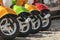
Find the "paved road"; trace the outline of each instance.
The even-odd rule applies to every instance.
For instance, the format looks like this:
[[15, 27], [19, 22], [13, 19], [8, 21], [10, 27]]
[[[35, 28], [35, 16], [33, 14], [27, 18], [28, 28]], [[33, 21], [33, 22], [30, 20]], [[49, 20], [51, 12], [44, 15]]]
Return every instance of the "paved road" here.
[[[31, 33], [29, 36], [30, 37], [18, 37], [13, 40], [60, 40], [60, 19], [55, 20], [57, 19], [53, 20], [52, 19], [52, 24], [49, 30], [48, 31], [44, 31], [42, 33], [41, 31], [38, 33], [32, 35]], [[1, 39], [0, 38], [0, 40], [1, 40]]]

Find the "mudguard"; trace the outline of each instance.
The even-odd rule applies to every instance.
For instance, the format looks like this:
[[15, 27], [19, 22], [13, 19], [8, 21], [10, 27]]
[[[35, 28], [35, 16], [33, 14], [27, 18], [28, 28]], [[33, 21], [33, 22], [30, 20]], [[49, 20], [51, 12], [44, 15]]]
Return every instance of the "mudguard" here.
[[11, 14], [18, 15], [10, 8], [0, 6], [0, 18], [1, 18], [6, 15], [9, 14]]
[[39, 3], [35, 3], [35, 6], [40, 10], [38, 11], [46, 10], [44, 9], [49, 10], [48, 6], [47, 6], [44, 4]]
[[25, 8], [29, 10], [29, 12], [33, 11], [34, 10], [38, 10], [37, 7], [36, 7], [33, 5], [29, 4], [25, 4]]
[[29, 14], [29, 12], [25, 7], [21, 6], [14, 5], [13, 9], [16, 13], [18, 15], [23, 12], [28, 12]]

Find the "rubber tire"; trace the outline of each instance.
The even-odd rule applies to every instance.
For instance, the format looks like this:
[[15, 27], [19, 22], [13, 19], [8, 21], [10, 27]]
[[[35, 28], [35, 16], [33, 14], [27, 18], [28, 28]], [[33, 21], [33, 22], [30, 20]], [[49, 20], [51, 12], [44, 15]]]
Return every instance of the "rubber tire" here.
[[[31, 34], [34, 34], [39, 32], [42, 28], [42, 22], [41, 17], [38, 16], [40, 15], [36, 15], [40, 13], [39, 11], [35, 10], [31, 12], [33, 13], [32, 14], [37, 16], [37, 19], [41, 20], [40, 21], [40, 26], [37, 30], [33, 30], [32, 28]], [[32, 22], [31, 24], [33, 25]]]
[[32, 27], [31, 29], [31, 23], [29, 23], [30, 25], [30, 27], [28, 31], [24, 33], [19, 32], [21, 33], [19, 34], [21, 38], [22, 37], [27, 37], [31, 32]]
[[[28, 31], [24, 33], [20, 32], [19, 33], [18, 37], [27, 37], [31, 32], [32, 27], [30, 26], [32, 26], [31, 21], [29, 23], [30, 27]], [[28, 18], [26, 17], [30, 16], [30, 14], [25, 12], [23, 12], [18, 15], [23, 19], [24, 18]]]
[[51, 16], [49, 19], [49, 24], [45, 27], [41, 27], [43, 28], [39, 31], [45, 31], [49, 29], [51, 25]]
[[27, 37], [31, 32], [32, 27], [31, 26], [31, 22], [29, 22], [30, 26], [29, 30], [26, 32], [25, 33], [19, 32], [19, 35], [16, 37]]
[[[17, 21], [15, 19], [16, 15], [10, 14], [8, 15], [6, 15], [0, 19], [0, 21], [5, 18], [11, 18], [16, 24], [16, 32], [14, 34], [9, 36], [10, 35], [4, 35], [1, 31], [0, 29], [0, 35], [3, 40], [13, 40], [16, 36], [17, 38], [17, 36], [19, 33], [19, 27]], [[13, 19], [13, 17], [14, 17], [14, 18]]]

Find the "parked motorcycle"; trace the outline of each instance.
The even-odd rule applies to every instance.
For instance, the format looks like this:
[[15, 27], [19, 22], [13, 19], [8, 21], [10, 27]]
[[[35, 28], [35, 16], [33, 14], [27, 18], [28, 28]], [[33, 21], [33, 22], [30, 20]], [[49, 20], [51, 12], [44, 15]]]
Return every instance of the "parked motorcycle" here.
[[41, 14], [40, 14], [42, 21], [42, 27], [44, 27], [40, 30], [46, 30], [50, 28], [51, 22], [51, 16], [50, 11], [46, 5], [38, 3], [35, 3], [35, 6], [39, 9], [37, 10], [41, 11]]
[[33, 5], [29, 4], [25, 4], [25, 8], [29, 10], [30, 13], [31, 11], [31, 15], [34, 17], [31, 19], [32, 28], [32, 32], [30, 33], [34, 34], [40, 31], [42, 27], [42, 23], [41, 16], [40, 18], [38, 14], [40, 14], [40, 13], [37, 8]]
[[13, 39], [18, 35], [19, 31], [19, 27], [17, 21], [15, 19], [16, 15], [17, 16], [15, 12], [11, 9], [6, 7], [0, 6], [0, 35], [2, 39], [7, 40], [12, 40]]
[[15, 5], [14, 4], [13, 9], [16, 13], [18, 16], [16, 19], [18, 21], [20, 29], [19, 32], [20, 32], [19, 35], [20, 36], [24, 37], [29, 35], [31, 31], [32, 27], [31, 29], [31, 21], [29, 20], [31, 20], [29, 16], [30, 16], [30, 14], [28, 10], [22, 6], [19, 6]]

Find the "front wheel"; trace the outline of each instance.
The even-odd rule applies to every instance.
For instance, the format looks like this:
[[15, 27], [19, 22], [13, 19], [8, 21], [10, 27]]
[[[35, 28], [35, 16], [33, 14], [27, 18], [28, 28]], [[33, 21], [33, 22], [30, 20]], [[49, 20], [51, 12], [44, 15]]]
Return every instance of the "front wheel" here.
[[19, 32], [20, 32], [18, 37], [21, 37], [19, 36], [24, 37], [25, 37], [29, 35], [31, 31], [32, 27], [31, 29], [31, 22], [26, 23], [26, 22], [21, 20], [23, 20], [20, 16], [16, 18], [18, 19], [17, 20], [19, 24], [20, 29]]
[[51, 22], [51, 18], [45, 18], [47, 19], [42, 19], [42, 30], [41, 28], [42, 31], [47, 30], [50, 28]]
[[31, 20], [32, 28], [32, 32], [30, 33], [34, 34], [37, 33], [41, 30], [42, 26], [42, 22], [41, 18], [39, 18], [35, 15], [33, 15], [37, 18], [32, 18]]
[[13, 16], [9, 17], [8, 14], [6, 17], [5, 15], [2, 19], [1, 17], [0, 24], [0, 34], [2, 39], [7, 40], [12, 40], [13, 39], [18, 35], [19, 31], [17, 30], [19, 30], [18, 23], [14, 21], [16, 21], [17, 20], [13, 20], [11, 17]]

